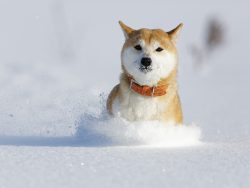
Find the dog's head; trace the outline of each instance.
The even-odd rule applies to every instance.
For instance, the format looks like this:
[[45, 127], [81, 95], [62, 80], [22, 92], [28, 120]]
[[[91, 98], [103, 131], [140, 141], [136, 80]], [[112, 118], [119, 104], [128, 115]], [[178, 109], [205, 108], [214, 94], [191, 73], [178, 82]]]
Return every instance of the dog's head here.
[[177, 65], [177, 52], [175, 44], [176, 39], [178, 34], [182, 27], [182, 24], [180, 24], [174, 29], [168, 32], [164, 32], [163, 30], [159, 29], [142, 29], [136, 30], [129, 27], [120, 21], [120, 25], [124, 33], [126, 40], [121, 53], [122, 67], [126, 73], [132, 76], [140, 85], [144, 85], [153, 86], [157, 84], [160, 80], [168, 77], [172, 71], [176, 69]]

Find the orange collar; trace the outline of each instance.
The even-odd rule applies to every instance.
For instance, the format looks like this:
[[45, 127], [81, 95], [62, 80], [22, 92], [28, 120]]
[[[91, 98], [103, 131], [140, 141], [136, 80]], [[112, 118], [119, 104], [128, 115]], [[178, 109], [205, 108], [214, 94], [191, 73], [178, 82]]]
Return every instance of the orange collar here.
[[131, 89], [135, 92], [143, 96], [152, 96], [150, 97], [162, 96], [166, 94], [167, 93], [167, 89], [169, 87], [165, 84], [163, 85], [159, 85], [152, 87], [144, 85], [142, 86], [137, 83], [136, 82], [131, 76], [128, 76], [128, 80], [130, 84], [130, 89]]

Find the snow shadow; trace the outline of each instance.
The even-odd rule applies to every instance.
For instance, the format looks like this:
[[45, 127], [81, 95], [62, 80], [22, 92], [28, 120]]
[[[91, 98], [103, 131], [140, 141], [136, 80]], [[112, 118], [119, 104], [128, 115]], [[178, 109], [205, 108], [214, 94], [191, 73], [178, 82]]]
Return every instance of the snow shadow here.
[[61, 146], [70, 147], [75, 147], [79, 146], [79, 141], [74, 137], [69, 136], [63, 137], [51, 137], [33, 136], [0, 136], [0, 145], [17, 146], [21, 146], [46, 147], [63, 147]]
[[96, 147], [119, 146], [142, 146], [165, 147], [183, 147], [199, 145], [200, 144], [201, 132], [200, 128], [195, 125], [177, 125], [167, 124], [157, 121], [146, 121], [130, 122], [120, 117], [110, 118], [105, 112], [98, 115], [85, 113], [79, 119], [76, 123], [76, 133], [72, 136], [58, 137], [36, 136], [0, 136], [0, 145], [26, 146], [41, 147]]

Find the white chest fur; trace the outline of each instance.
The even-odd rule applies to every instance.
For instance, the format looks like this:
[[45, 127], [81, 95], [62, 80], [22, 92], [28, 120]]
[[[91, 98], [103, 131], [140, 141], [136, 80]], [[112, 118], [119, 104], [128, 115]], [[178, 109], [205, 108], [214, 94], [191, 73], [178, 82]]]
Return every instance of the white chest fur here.
[[160, 100], [156, 97], [148, 97], [140, 95], [129, 89], [123, 94], [122, 98], [117, 97], [114, 102], [113, 105], [113, 111], [114, 115], [119, 116], [120, 116], [131, 121], [142, 120], [150, 120], [154, 119], [159, 116], [165, 110], [166, 110], [167, 101], [164, 101]]

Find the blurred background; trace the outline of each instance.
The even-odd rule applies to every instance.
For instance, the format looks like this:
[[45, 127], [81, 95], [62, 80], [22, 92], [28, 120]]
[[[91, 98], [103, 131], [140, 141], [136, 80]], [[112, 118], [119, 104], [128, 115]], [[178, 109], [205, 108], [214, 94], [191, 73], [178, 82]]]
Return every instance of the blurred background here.
[[[65, 136], [74, 134], [77, 118], [86, 111], [91, 112], [98, 110], [99, 98], [100, 94], [105, 96], [118, 81], [120, 70], [120, 52], [124, 41], [124, 37], [118, 24], [119, 20], [134, 28], [160, 28], [168, 31], [183, 21], [184, 27], [178, 40], [179, 60], [179, 85], [186, 123], [194, 122], [203, 129], [203, 133], [206, 140], [223, 139], [227, 137], [231, 139], [245, 139], [249, 131], [250, 110], [249, 99], [249, 74], [250, 44], [248, 35], [250, 31], [249, 18], [249, 1], [195, 1], [167, 1], [163, 0], [153, 1], [119, 1], [111, 0], [107, 1], [57, 0], [0, 0], [0, 135], [20, 135]], [[225, 136], [221, 138], [221, 131]]]

